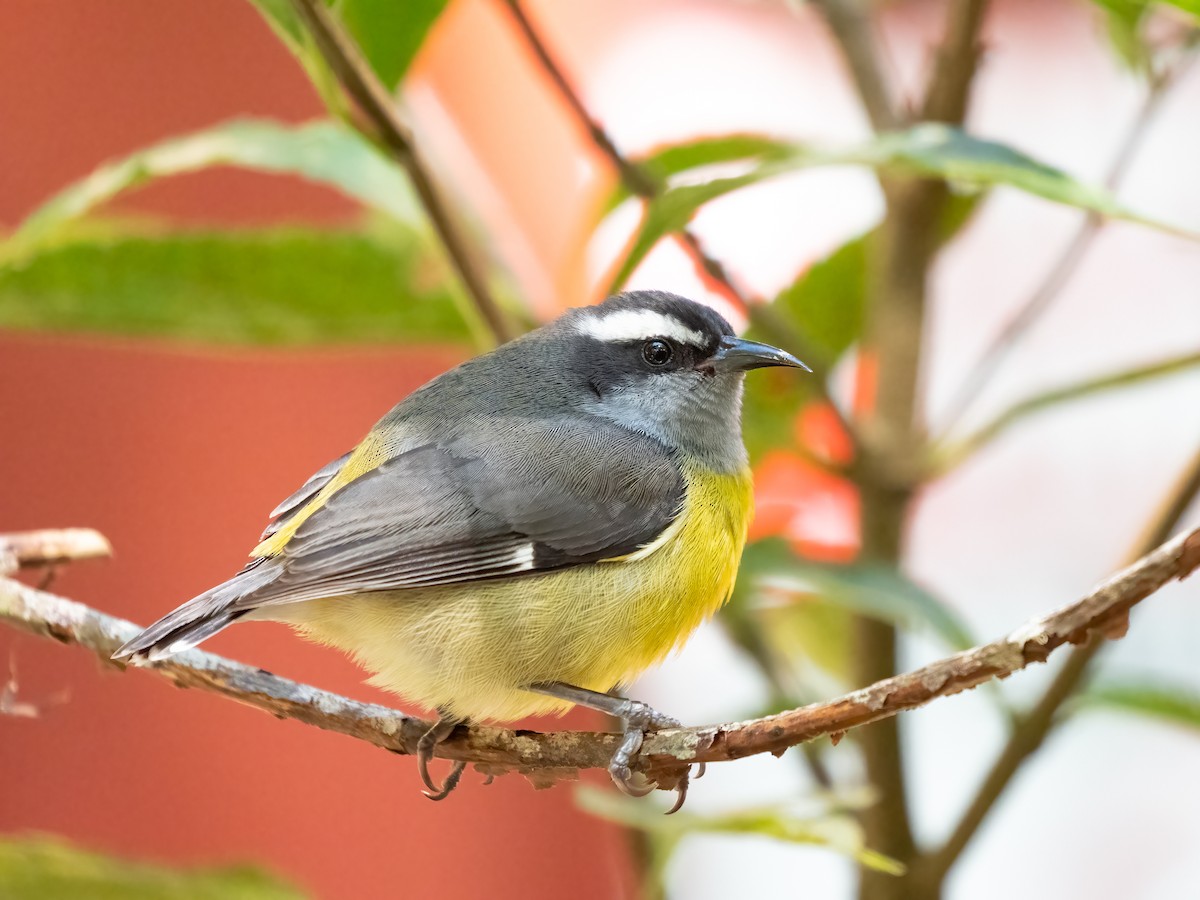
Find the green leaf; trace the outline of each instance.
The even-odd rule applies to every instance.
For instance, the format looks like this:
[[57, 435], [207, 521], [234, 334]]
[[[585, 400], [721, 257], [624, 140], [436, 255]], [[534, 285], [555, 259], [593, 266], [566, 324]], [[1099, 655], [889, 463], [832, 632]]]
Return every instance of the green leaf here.
[[799, 557], [783, 539], [771, 538], [750, 543], [744, 552], [738, 582], [738, 590], [753, 590], [761, 594], [764, 589], [810, 597], [862, 615], [867, 615], [909, 630], [928, 629], [952, 649], [961, 650], [975, 646], [976, 642], [963, 621], [950, 607], [891, 567], [865, 563], [842, 565], [819, 563]]
[[421, 47], [428, 32], [445, 7], [447, 0], [336, 0], [335, 9], [385, 87], [393, 91], [402, 79]]
[[653, 177], [664, 180], [688, 170], [710, 165], [749, 160], [763, 160], [785, 158], [792, 153], [791, 145], [778, 139], [756, 134], [731, 134], [701, 138], [681, 144], [666, 146], [636, 161]]
[[[661, 184], [670, 178], [691, 170], [724, 163], [758, 161], [785, 158], [793, 152], [790, 145], [778, 139], [756, 134], [731, 134], [700, 138], [684, 143], [665, 146], [634, 161], [651, 179]], [[618, 183], [603, 209], [606, 214], [632, 195], [623, 183]]]
[[1118, 59], [1131, 69], [1144, 75], [1150, 73], [1151, 53], [1141, 34], [1141, 23], [1150, 4], [1145, 0], [1092, 0], [1103, 12], [1110, 44]]
[[152, 180], [222, 165], [236, 166], [266, 173], [295, 175], [339, 190], [344, 194], [401, 222], [417, 222], [420, 217], [407, 179], [401, 170], [353, 130], [334, 122], [324, 121], [295, 126], [266, 120], [237, 120], [148, 147], [120, 160], [105, 164], [88, 176], [58, 193], [29, 216], [3, 249], [1, 261], [26, 256], [53, 241], [63, 227], [121, 193], [133, 190]]
[[1173, 686], [1149, 682], [1109, 682], [1090, 687], [1076, 698], [1076, 703], [1084, 709], [1108, 709], [1139, 714], [1188, 728], [1200, 730], [1200, 693], [1191, 687]]
[[0, 841], [0, 895], [7, 900], [52, 900], [56, 898], [86, 898], [90, 900], [229, 900], [300, 900], [304, 895], [298, 890], [256, 867], [246, 866], [179, 870], [109, 857], [75, 848], [55, 838], [33, 837], [17, 840]]
[[747, 173], [706, 182], [672, 187], [648, 203], [637, 234], [613, 281], [613, 290], [619, 289], [661, 237], [684, 228], [701, 206], [728, 193], [790, 171], [827, 165], [858, 165], [921, 176], [943, 178], [964, 189], [981, 190], [997, 186], [1012, 187], [1043, 198], [1110, 217], [1129, 220], [1195, 239], [1197, 235], [1137, 215], [1122, 207], [1106, 190], [1080, 183], [1058, 169], [1045, 165], [1006, 145], [974, 137], [942, 124], [924, 123], [907, 130], [879, 135], [866, 145], [840, 150], [825, 150], [795, 145], [788, 156], [766, 160]]
[[593, 815], [664, 838], [673, 843], [690, 834], [713, 833], [755, 835], [792, 843], [821, 846], [849, 857], [866, 867], [892, 875], [904, 874], [904, 866], [889, 857], [864, 847], [861, 828], [854, 817], [838, 812], [812, 817], [799, 816], [783, 807], [765, 807], [712, 815], [690, 814], [686, 810], [666, 817], [657, 806], [588, 786], [582, 786], [574, 793], [580, 807]]
[[0, 327], [21, 330], [82, 332], [233, 344], [297, 345], [468, 342], [470, 337], [460, 311], [457, 285], [438, 258], [429, 256], [418, 237], [397, 227], [387, 234], [286, 230], [243, 233], [144, 235], [120, 235], [68, 243], [43, 252], [25, 266], [0, 269]]

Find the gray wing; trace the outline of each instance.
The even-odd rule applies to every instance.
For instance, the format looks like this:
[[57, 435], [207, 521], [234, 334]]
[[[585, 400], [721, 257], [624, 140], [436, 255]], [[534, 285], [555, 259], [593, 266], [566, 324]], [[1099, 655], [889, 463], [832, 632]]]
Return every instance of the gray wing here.
[[260, 536], [260, 542], [274, 534], [323, 488], [333, 478], [352, 455], [352, 450], [327, 464], [307, 480], [304, 485], [275, 507], [269, 515], [271, 521]]
[[279, 555], [266, 562], [278, 576], [235, 601], [230, 611], [344, 594], [446, 584], [537, 573], [628, 554], [656, 539], [681, 510], [685, 485], [673, 455], [653, 439], [606, 423], [574, 420], [512, 423], [519, 431], [500, 442], [479, 438], [418, 447], [391, 459], [337, 491], [303, 523]]

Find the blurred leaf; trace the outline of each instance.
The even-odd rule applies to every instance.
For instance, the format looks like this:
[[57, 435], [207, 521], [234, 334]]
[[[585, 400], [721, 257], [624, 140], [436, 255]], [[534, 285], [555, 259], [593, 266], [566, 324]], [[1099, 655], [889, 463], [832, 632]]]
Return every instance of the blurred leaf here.
[[179, 138], [170, 139], [98, 168], [92, 174], [59, 192], [27, 217], [6, 247], [0, 247], [4, 259], [21, 258], [52, 242], [62, 227], [121, 193], [135, 189], [154, 179], [227, 164], [268, 173], [295, 175], [337, 189], [364, 204], [403, 222], [417, 222], [420, 216], [404, 173], [353, 130], [334, 122], [322, 121], [297, 126], [264, 120], [236, 120]]
[[1142, 39], [1141, 30], [1142, 19], [1150, 4], [1144, 0], [1092, 0], [1102, 11], [1110, 44], [1118, 59], [1132, 70], [1144, 75], [1149, 73], [1151, 68], [1151, 51]]
[[1158, 3], [1151, 0], [1091, 0], [1102, 12], [1111, 46], [1118, 58], [1132, 70], [1143, 76], [1150, 76], [1154, 70], [1155, 47], [1145, 39], [1144, 28], [1147, 15], [1153, 7], [1168, 6], [1200, 20], [1200, 0], [1162, 0]]
[[777, 139], [755, 134], [732, 134], [701, 138], [681, 144], [664, 147], [636, 161], [652, 176], [665, 179], [691, 169], [722, 163], [741, 161], [785, 158], [792, 153], [791, 145]]
[[247, 233], [131, 235], [68, 243], [42, 253], [25, 266], [0, 269], [0, 327], [24, 330], [51, 330], [159, 337], [192, 341], [284, 345], [409, 342], [468, 342], [469, 335], [458, 305], [458, 291], [439, 259], [427, 254], [416, 237], [398, 227], [385, 236], [360, 233], [287, 230]]
[[813, 562], [797, 555], [784, 539], [770, 538], [748, 544], [744, 552], [738, 582], [739, 589], [755, 590], [761, 594], [765, 590], [775, 590], [812, 597], [814, 601], [826, 602], [858, 614], [867, 615], [909, 630], [928, 628], [954, 650], [969, 649], [977, 644], [959, 615], [934, 596], [890, 567], [865, 563], [840, 565]]
[[447, 4], [445, 0], [339, 0], [334, 0], [334, 8], [382, 82], [390, 90], [394, 90], [402, 79], [421, 47], [428, 32]]
[[1193, 352], [1143, 366], [1086, 380], [1044, 392], [1022, 401], [1007, 409], [986, 425], [957, 443], [936, 451], [935, 471], [942, 473], [959, 464], [1028, 416], [1050, 409], [1061, 404], [1177, 374], [1200, 366], [1200, 352]]
[[[774, 298], [773, 306], [807, 341], [805, 352], [820, 354], [815, 360], [820, 367], [830, 367], [861, 335], [867, 291], [867, 269], [870, 249], [878, 234], [877, 228], [847, 242], [828, 256], [812, 265]], [[978, 205], [978, 195], [953, 195], [946, 205], [938, 235], [939, 247], [956, 236], [969, 220]]]
[[[670, 178], [690, 170], [718, 164], [787, 158], [792, 152], [791, 145], [774, 138], [753, 134], [733, 134], [700, 138], [680, 144], [668, 145], [634, 161], [651, 179], [663, 184]], [[624, 183], [618, 183], [604, 208], [606, 214], [632, 195]]]
[[[447, 0], [323, 0], [339, 18], [386, 89], [395, 90], [419, 51], [429, 30], [445, 7]], [[344, 103], [340, 88], [317, 48], [304, 22], [289, 0], [249, 0], [299, 62], [333, 114], [341, 115]]]
[[[819, 372], [826, 371], [861, 337], [867, 296], [867, 267], [872, 244], [877, 238], [878, 228], [854, 238], [810, 266], [772, 301], [768, 310], [753, 307], [747, 337], [793, 348]], [[771, 448], [795, 446], [795, 418], [814, 393], [812, 379], [795, 377], [795, 373], [769, 368], [747, 380], [744, 396], [744, 437], [752, 461], [756, 461]], [[949, 242], [964, 227], [979, 204], [979, 196], [953, 195], [945, 207], [938, 245]]]
[[300, 900], [304, 895], [298, 890], [256, 867], [234, 866], [211, 869], [174, 870], [164, 867], [112, 858], [74, 848], [56, 839], [39, 837], [0, 841], [0, 895], [7, 900], [65, 900], [76, 898], [91, 900]]
[[1090, 687], [1079, 695], [1075, 702], [1085, 709], [1096, 708], [1135, 713], [1193, 729], [1200, 729], [1200, 695], [1193, 687], [1171, 686], [1147, 682], [1139, 683], [1110, 682]]
[[[822, 596], [783, 605], [764, 605], [756, 611], [765, 640], [778, 656], [787, 661], [787, 667], [806, 689], [799, 702], [811, 702], [848, 689], [853, 684], [854, 634], [854, 615], [849, 609], [826, 601]], [[819, 677], [809, 666], [814, 666], [828, 677]], [[791, 708], [798, 703], [788, 703], [783, 709]]]
[[[800, 409], [813, 398], [815, 386], [811, 378], [796, 377], [795, 371], [778, 368], [768, 368], [754, 373], [754, 377], [746, 380], [743, 396], [743, 436], [751, 462], [756, 464], [770, 449], [795, 446], [795, 422]], [[761, 339], [752, 328], [748, 336], [754, 339]]]
[[770, 807], [710, 815], [690, 814], [687, 810], [665, 817], [660, 808], [650, 803], [636, 801], [610, 791], [581, 785], [574, 794], [580, 807], [593, 815], [676, 842], [691, 833], [719, 833], [755, 835], [793, 843], [821, 846], [849, 857], [866, 867], [894, 875], [903, 874], [904, 868], [899, 862], [864, 847], [861, 829], [854, 817], [839, 812], [808, 818], [796, 815], [781, 807]]
[[701, 206], [728, 193], [787, 172], [810, 167], [834, 165], [859, 165], [945, 179], [960, 187], [980, 190], [996, 186], [1010, 186], [1049, 200], [1112, 217], [1137, 222], [1194, 239], [1197, 235], [1135, 215], [1123, 207], [1105, 190], [1080, 183], [1061, 171], [1043, 164], [1006, 145], [974, 137], [942, 124], [924, 123], [904, 131], [879, 135], [863, 146], [840, 150], [823, 150], [795, 145], [789, 157], [769, 159], [745, 174], [705, 182], [672, 187], [647, 204], [641, 227], [613, 281], [614, 290], [622, 286], [652, 247], [665, 235], [683, 229]]
[[290, 0], [250, 0], [251, 5], [255, 7], [275, 33], [291, 50], [299, 55], [303, 52], [307, 44], [306, 37], [306, 30], [302, 21], [295, 11]]

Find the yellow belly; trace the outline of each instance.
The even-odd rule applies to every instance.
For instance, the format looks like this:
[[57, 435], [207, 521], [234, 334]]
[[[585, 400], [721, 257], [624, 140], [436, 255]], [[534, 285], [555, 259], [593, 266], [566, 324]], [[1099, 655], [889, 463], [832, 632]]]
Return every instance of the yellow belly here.
[[342, 648], [373, 674], [370, 682], [428, 707], [475, 720], [509, 721], [537, 713], [566, 711], [571, 704], [525, 691], [526, 684], [556, 680], [602, 692], [629, 680], [670, 653], [727, 600], [734, 583], [753, 506], [749, 471], [731, 475], [685, 470], [688, 488], [684, 512], [657, 542], [626, 558], [543, 575], [450, 586], [346, 596], [261, 609], [258, 616], [288, 622], [313, 639]]

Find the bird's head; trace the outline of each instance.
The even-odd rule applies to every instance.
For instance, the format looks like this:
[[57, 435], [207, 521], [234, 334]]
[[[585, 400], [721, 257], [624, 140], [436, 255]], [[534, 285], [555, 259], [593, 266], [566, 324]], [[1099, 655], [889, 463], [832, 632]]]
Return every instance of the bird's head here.
[[710, 308], [677, 295], [654, 291], [634, 291], [613, 296], [600, 304], [571, 311], [547, 329], [547, 337], [557, 342], [566, 356], [562, 361], [571, 373], [572, 389], [583, 409], [658, 438], [669, 447], [700, 456], [709, 466], [725, 471], [745, 464], [740, 426], [742, 384], [745, 371], [766, 366], [785, 366], [808, 369], [799, 359], [779, 348], [737, 337], [727, 320]]

